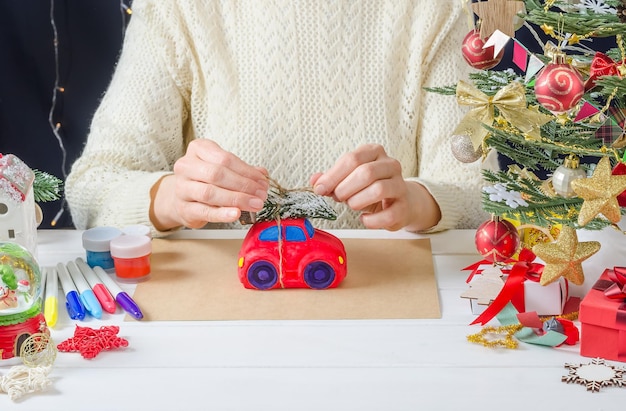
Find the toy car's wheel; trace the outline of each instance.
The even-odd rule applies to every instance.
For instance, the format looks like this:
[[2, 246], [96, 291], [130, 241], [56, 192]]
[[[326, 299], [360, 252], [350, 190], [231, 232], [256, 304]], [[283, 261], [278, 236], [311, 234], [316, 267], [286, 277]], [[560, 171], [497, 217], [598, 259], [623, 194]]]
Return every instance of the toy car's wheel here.
[[304, 273], [304, 281], [310, 288], [317, 289], [324, 289], [329, 287], [335, 279], [335, 271], [328, 263], [320, 261], [316, 261], [306, 265]]
[[268, 261], [261, 260], [254, 263], [248, 269], [247, 275], [249, 283], [256, 288], [262, 290], [272, 288], [276, 283], [278, 279], [278, 274], [276, 268]]

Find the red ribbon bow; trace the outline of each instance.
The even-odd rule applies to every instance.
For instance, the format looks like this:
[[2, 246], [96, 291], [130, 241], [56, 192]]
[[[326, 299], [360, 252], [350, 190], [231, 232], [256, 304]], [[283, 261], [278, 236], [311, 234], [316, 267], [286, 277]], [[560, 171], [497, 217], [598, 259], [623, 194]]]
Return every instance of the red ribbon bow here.
[[539, 282], [544, 266], [543, 264], [533, 263], [536, 257], [534, 253], [528, 249], [524, 248], [520, 251], [518, 261], [514, 264], [502, 289], [498, 295], [485, 311], [472, 322], [471, 325], [479, 323], [483, 325], [487, 323], [503, 309], [510, 301], [520, 313], [525, 311], [524, 293], [523, 283], [527, 280]]
[[616, 62], [606, 55], [597, 51], [591, 63], [590, 70], [590, 75], [585, 84], [585, 92], [593, 88], [597, 79], [602, 76], [619, 76], [621, 79], [621, 73], [618, 67], [626, 65], [626, 59], [619, 63]]
[[608, 276], [612, 282], [612, 285], [611, 285], [603, 291], [605, 296], [610, 299], [626, 299], [626, 267], [614, 267], [614, 270], [608, 270]]

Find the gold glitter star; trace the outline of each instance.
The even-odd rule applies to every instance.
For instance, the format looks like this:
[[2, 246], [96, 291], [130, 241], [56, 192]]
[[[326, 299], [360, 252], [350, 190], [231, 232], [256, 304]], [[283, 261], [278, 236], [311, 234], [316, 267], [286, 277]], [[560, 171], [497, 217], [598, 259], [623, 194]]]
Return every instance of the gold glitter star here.
[[600, 249], [600, 243], [596, 241], [591, 241], [579, 243], [576, 232], [571, 226], [563, 226], [560, 234], [556, 242], [550, 243], [540, 243], [535, 245], [532, 249], [535, 254], [546, 263], [540, 281], [540, 285], [547, 285], [557, 280], [562, 276], [576, 285], [582, 285], [584, 281], [584, 275], [581, 263], [594, 254]]
[[618, 223], [621, 218], [620, 208], [616, 197], [626, 189], [626, 175], [612, 175], [610, 161], [608, 157], [603, 157], [598, 163], [592, 177], [573, 180], [571, 183], [572, 188], [577, 195], [585, 200], [579, 213], [578, 220], [578, 224], [583, 226], [590, 222], [594, 217], [601, 213], [609, 220], [614, 223]]
[[540, 27], [544, 32], [547, 35], [553, 35], [554, 33], [554, 27], [552, 26], [550, 26], [544, 23]]
[[480, 34], [481, 38], [488, 38], [497, 30], [499, 30], [511, 38], [515, 36], [514, 18], [517, 14], [525, 11], [525, 5], [524, 1], [514, 0], [488, 0], [472, 4], [472, 8], [475, 14], [479, 16], [481, 21], [480, 30]]

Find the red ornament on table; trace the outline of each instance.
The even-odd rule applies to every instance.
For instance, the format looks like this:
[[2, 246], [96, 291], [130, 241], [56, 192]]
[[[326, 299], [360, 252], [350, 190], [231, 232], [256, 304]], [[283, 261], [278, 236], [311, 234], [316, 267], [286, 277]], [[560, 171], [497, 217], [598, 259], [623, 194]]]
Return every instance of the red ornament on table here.
[[483, 48], [485, 41], [481, 38], [478, 30], [471, 30], [465, 37], [462, 44], [462, 54], [467, 63], [473, 67], [480, 70], [486, 70], [495, 67], [502, 59], [504, 53], [504, 49], [496, 56], [494, 56], [494, 47], [490, 46], [486, 48]]
[[575, 107], [581, 99], [585, 91], [583, 78], [578, 70], [565, 61], [565, 54], [558, 53], [553, 57], [553, 61], [546, 66], [538, 73], [534, 89], [538, 102], [544, 107], [550, 111], [557, 114], [565, 112]]
[[483, 223], [478, 228], [475, 235], [475, 244], [478, 251], [487, 261], [494, 262], [503, 262], [508, 260], [518, 251], [521, 241], [516, 227], [509, 221], [496, 217]]
[[[612, 171], [612, 175], [626, 175], [626, 163], [620, 161], [617, 164], [613, 169]], [[626, 207], [626, 191], [623, 192], [617, 196], [617, 200], [620, 207]]]

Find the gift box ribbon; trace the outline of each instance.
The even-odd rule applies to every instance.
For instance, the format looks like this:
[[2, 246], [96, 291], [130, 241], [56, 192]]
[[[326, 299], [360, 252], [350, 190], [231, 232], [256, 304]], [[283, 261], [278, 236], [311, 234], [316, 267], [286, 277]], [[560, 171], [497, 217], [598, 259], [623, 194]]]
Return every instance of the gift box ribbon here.
[[601, 291], [606, 298], [613, 300], [624, 300], [617, 309], [616, 320], [617, 324], [623, 325], [626, 324], [626, 267], [614, 267], [614, 270], [607, 270], [607, 274], [610, 280], [600, 279], [594, 284], [593, 289]]
[[626, 74], [626, 60], [618, 63], [613, 60], [602, 52], [596, 52], [596, 53], [591, 63], [590, 70], [590, 74], [588, 79], [585, 83], [585, 90], [587, 91], [595, 86], [595, 83], [598, 78], [602, 76], [619, 76], [620, 78]]
[[[607, 298], [617, 300], [626, 300], [626, 267], [614, 267], [613, 271], [608, 269], [607, 274], [610, 280], [599, 280], [594, 287], [596, 289], [600, 289]], [[600, 288], [596, 288], [597, 284]]]
[[516, 307], [519, 312], [525, 312], [524, 291], [524, 282], [528, 280], [536, 282], [539, 282], [545, 265], [533, 262], [537, 256], [530, 250], [525, 248], [520, 251], [518, 261], [514, 264], [500, 293], [481, 315], [476, 318], [470, 325], [481, 323], [483, 325], [490, 321], [494, 317], [510, 302]]

